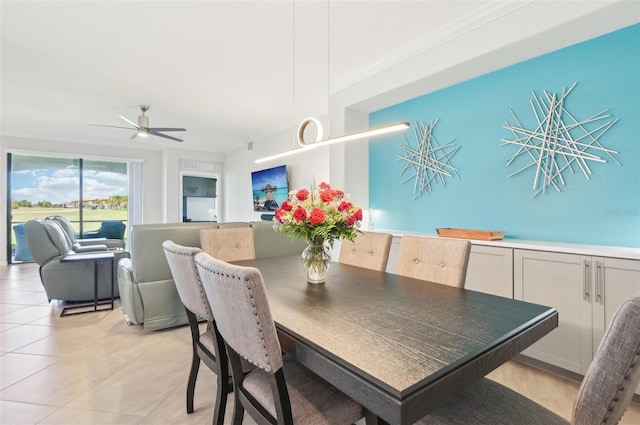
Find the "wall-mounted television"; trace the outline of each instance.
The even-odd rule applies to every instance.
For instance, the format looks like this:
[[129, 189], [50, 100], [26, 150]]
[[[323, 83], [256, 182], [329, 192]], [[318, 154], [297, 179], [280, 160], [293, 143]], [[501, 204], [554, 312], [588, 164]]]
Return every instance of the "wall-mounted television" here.
[[288, 186], [286, 165], [283, 165], [267, 169], [251, 172], [252, 182], [252, 194], [254, 211], [259, 212], [273, 212], [288, 198]]

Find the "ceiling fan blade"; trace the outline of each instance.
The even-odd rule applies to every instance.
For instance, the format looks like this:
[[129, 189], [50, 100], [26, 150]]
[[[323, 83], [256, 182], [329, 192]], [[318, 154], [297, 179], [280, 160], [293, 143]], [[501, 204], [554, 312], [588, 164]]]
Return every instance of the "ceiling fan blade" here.
[[134, 132], [132, 136], [131, 135], [130, 139], [134, 139], [138, 136], [138, 132], [136, 132], [138, 131]]
[[103, 127], [118, 128], [131, 130], [135, 128], [127, 127], [118, 126], [106, 125], [92, 124], [88, 124], [86, 125], [97, 126]]
[[166, 135], [161, 133], [156, 132], [149, 129], [148, 133], [156, 136], [165, 138], [176, 141], [181, 142], [183, 142], [183, 140], [175, 137]]
[[140, 128], [139, 126], [128, 119], [124, 117], [119, 115], [120, 118], [124, 120], [128, 123], [135, 127], [135, 129], [139, 129]]
[[167, 131], [188, 131], [184, 128], [150, 128], [147, 130], [152, 131], [160, 132]]

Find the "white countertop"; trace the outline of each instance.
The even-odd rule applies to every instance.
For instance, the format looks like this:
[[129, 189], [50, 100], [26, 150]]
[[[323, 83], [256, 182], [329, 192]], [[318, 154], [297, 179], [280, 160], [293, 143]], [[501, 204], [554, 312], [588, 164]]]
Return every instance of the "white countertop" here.
[[[538, 241], [510, 238], [506, 238], [502, 240], [470, 240], [473, 245], [479, 245], [508, 248], [517, 249], [524, 249], [555, 252], [571, 254], [608, 257], [626, 259], [640, 260], [640, 248], [602, 245], [597, 245], [566, 243], [558, 242]], [[409, 235], [438, 236], [434, 233], [430, 234], [426, 233], [409, 232], [394, 230], [375, 229], [367, 231], [390, 233], [395, 237], [400, 237], [405, 234]]]

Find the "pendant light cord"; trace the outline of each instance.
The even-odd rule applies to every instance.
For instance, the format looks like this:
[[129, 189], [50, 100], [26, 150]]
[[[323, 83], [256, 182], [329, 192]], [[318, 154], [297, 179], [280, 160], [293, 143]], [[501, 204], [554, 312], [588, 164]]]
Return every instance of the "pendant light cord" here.
[[[298, 127], [296, 136], [299, 147], [285, 152], [256, 159], [254, 163], [260, 163], [274, 160], [314, 149], [323, 146], [355, 140], [373, 137], [406, 130], [411, 126], [408, 122], [402, 122], [388, 125], [378, 128], [370, 129], [336, 137], [330, 137], [323, 139], [323, 132], [322, 125], [318, 119], [309, 117], [303, 120]], [[296, 4], [296, 0], [293, 0], [292, 17], [293, 21], [292, 52], [292, 96], [293, 112], [294, 118], [296, 113]], [[327, 128], [330, 129], [330, 76], [331, 72], [330, 59], [331, 40], [330, 27], [330, 4], [331, 0], [327, 0], [327, 115]], [[304, 140], [304, 131], [308, 125], [313, 125], [316, 129], [316, 136], [315, 140], [308, 142]]]
[[329, 138], [331, 134], [330, 97], [330, 74], [330, 50], [331, 46], [330, 17], [330, 0], [327, 0], [327, 129], [326, 133]]
[[[296, 0], [293, 0], [292, 3], [292, 109], [293, 107], [292, 115], [295, 123], [296, 117]], [[292, 141], [293, 147], [294, 149], [297, 144], [295, 137]]]

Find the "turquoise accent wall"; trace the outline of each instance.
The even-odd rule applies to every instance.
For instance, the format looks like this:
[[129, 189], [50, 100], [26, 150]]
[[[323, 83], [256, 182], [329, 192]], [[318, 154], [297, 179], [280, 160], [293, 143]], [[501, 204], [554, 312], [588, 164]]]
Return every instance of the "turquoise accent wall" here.
[[[453, 227], [504, 230], [509, 238], [575, 243], [640, 247], [640, 23], [443, 89], [370, 114], [370, 126], [374, 127], [397, 121], [428, 122], [440, 118], [434, 133], [440, 145], [453, 139], [460, 148], [450, 162], [459, 169], [460, 179], [447, 178], [446, 189], [436, 183], [431, 193], [414, 200], [413, 180], [403, 184], [400, 172], [406, 162], [396, 159], [404, 153], [399, 147], [405, 135], [397, 135], [371, 140], [369, 152], [370, 206], [376, 228], [434, 234], [437, 227]], [[588, 181], [576, 166], [574, 174], [563, 173], [566, 183], [559, 193], [553, 188], [532, 198], [534, 169], [509, 177], [518, 167], [507, 167], [506, 162], [518, 146], [500, 146], [501, 139], [513, 139], [513, 134], [502, 126], [507, 122], [515, 124], [508, 109], [513, 110], [526, 128], [534, 128], [537, 123], [529, 103], [533, 90], [540, 96], [544, 91], [560, 93], [575, 82], [579, 82], [567, 99], [566, 108], [580, 121], [608, 108], [619, 121], [599, 140], [605, 147], [618, 151], [617, 158], [621, 166], [609, 160], [605, 163], [590, 163], [592, 174]], [[405, 133], [414, 148], [417, 143], [412, 129]]]

